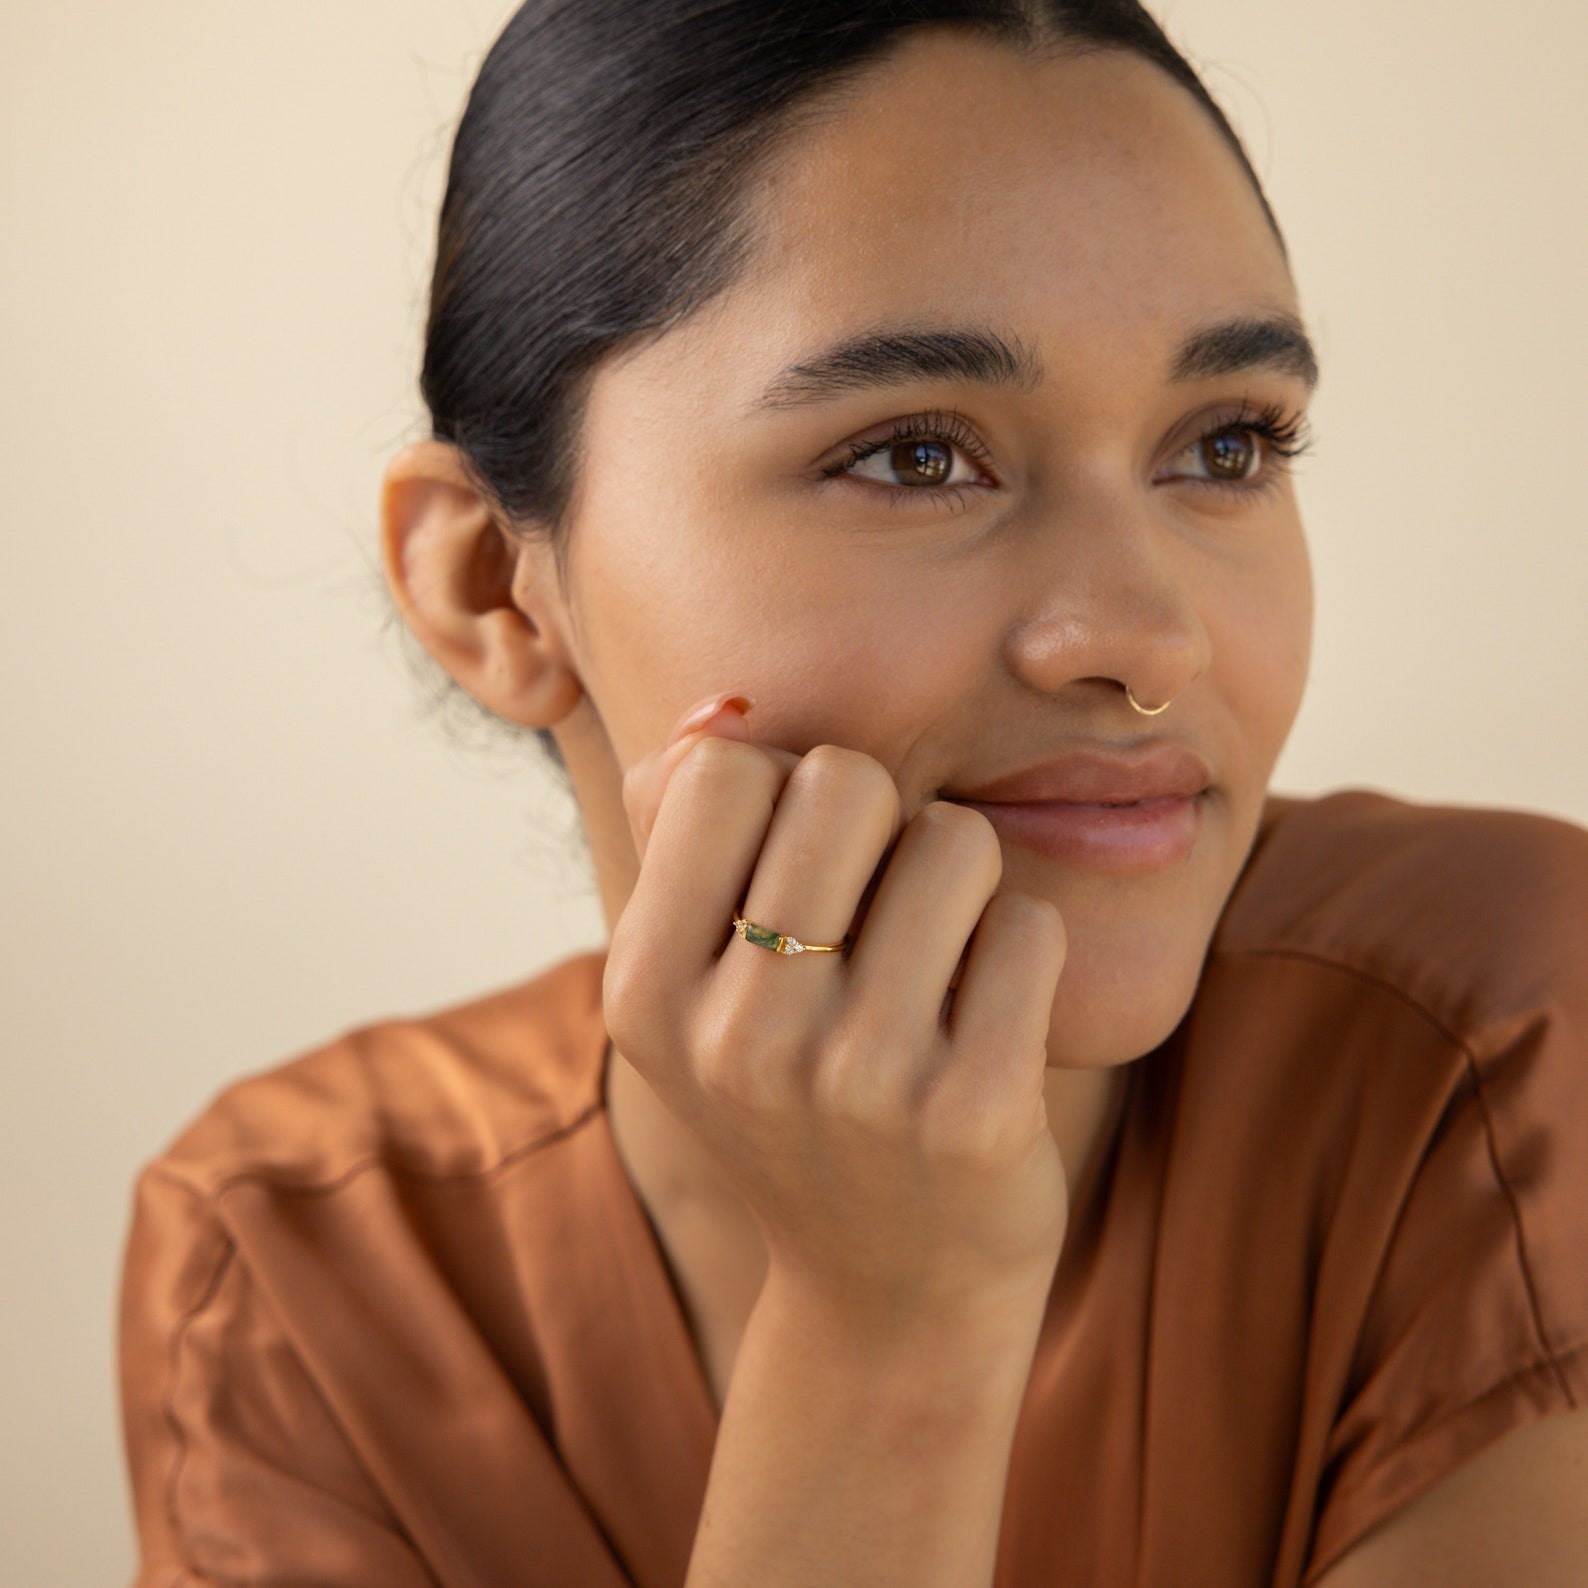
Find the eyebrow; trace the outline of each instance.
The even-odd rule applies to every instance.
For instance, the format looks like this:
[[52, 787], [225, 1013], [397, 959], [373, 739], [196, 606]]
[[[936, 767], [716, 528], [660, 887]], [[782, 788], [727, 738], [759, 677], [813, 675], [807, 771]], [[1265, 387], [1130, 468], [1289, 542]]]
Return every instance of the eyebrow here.
[[[1039, 355], [1017, 337], [978, 327], [955, 328], [887, 328], [847, 338], [782, 370], [752, 405], [751, 411], [785, 409], [821, 403], [857, 390], [881, 389], [925, 381], [956, 381], [1030, 393], [1046, 376]], [[1288, 312], [1235, 318], [1200, 328], [1187, 335], [1171, 357], [1167, 378], [1176, 385], [1265, 368], [1302, 379], [1310, 394], [1319, 382], [1318, 354], [1299, 320]]]

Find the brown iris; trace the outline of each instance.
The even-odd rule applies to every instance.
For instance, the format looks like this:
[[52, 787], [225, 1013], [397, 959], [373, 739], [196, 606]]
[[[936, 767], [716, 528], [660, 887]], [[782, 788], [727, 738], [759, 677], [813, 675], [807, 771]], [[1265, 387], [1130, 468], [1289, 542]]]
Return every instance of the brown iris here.
[[900, 478], [908, 482], [931, 486], [938, 485], [951, 474], [953, 465], [952, 449], [939, 442], [926, 439], [918, 439], [896, 444], [890, 451], [889, 462]]
[[1247, 478], [1256, 450], [1256, 442], [1237, 426], [1207, 436], [1204, 442], [1204, 456], [1212, 472], [1227, 479], [1240, 480]]

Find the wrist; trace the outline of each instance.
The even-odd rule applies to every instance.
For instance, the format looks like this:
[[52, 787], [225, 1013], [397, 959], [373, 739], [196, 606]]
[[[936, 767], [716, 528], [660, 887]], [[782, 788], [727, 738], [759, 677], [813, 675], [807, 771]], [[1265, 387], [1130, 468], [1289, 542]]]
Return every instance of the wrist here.
[[929, 1301], [923, 1298], [836, 1296], [774, 1264], [770, 1268], [747, 1325], [746, 1339], [780, 1357], [797, 1351], [826, 1378], [850, 1377], [870, 1385], [880, 1398], [925, 1399], [951, 1414], [984, 1406], [1018, 1405], [1023, 1396], [1046, 1306], [1048, 1286], [1035, 1283], [969, 1298]]

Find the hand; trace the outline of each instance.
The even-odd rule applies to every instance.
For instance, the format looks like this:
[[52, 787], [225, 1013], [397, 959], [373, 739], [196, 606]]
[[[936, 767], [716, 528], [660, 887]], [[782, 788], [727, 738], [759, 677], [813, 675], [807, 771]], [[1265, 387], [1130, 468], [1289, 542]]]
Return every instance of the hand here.
[[[950, 1309], [966, 1315], [1045, 1297], [1067, 1228], [1069, 1187], [1046, 1115], [1043, 1087], [1051, 1003], [1067, 950], [1062, 916], [1051, 902], [1019, 891], [998, 891], [1003, 853], [994, 827], [976, 810], [933, 800], [906, 822], [889, 772], [865, 753], [824, 743], [802, 756], [753, 741], [743, 714], [729, 707], [647, 755], [624, 776], [623, 797], [641, 863], [637, 883], [611, 935], [603, 987], [605, 1020], [614, 1045], [709, 1151], [744, 1197], [766, 1240], [770, 1274], [855, 1317]], [[854, 937], [851, 953], [779, 955], [735, 938], [730, 922], [736, 906], [744, 917], [816, 944]]]

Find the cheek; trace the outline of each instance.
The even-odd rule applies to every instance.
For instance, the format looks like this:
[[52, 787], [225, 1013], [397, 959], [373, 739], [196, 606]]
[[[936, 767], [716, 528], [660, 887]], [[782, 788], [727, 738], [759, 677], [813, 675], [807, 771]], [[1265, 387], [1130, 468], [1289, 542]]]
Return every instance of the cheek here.
[[619, 720], [647, 724], [717, 690], [740, 689], [756, 697], [758, 719], [767, 739], [790, 747], [827, 741], [853, 744], [881, 757], [890, 754], [884, 724], [918, 724], [936, 720], [976, 674], [969, 668], [964, 582], [916, 569], [914, 578], [902, 577], [897, 562], [798, 520], [723, 514], [700, 502], [693, 513], [641, 516], [631, 501], [585, 538], [577, 577], [585, 589], [601, 592], [598, 602], [582, 612], [587, 683], [614, 727]]
[[1298, 711], [1310, 665], [1313, 623], [1313, 588], [1306, 544], [1298, 523], [1293, 533], [1276, 542], [1270, 554], [1255, 562], [1237, 578], [1221, 573], [1202, 606], [1212, 632], [1214, 667], [1220, 692], [1228, 703], [1240, 741], [1255, 760], [1270, 764], [1277, 755]]
[[923, 514], [894, 532], [878, 514], [858, 514], [843, 498], [744, 464], [710, 443], [721, 422], [680, 414], [676, 391], [662, 378], [653, 401], [642, 401], [633, 383], [596, 382], [585, 417], [588, 448], [570, 564], [571, 583], [581, 593], [577, 639], [582, 675], [621, 759], [639, 757], [688, 704], [719, 690], [741, 689], [758, 699], [749, 727], [788, 749], [829, 741], [851, 744], [896, 767], [922, 732], [945, 718], [985, 674], [996, 639], [996, 613], [983, 623], [970, 614], [964, 565], [948, 566], [944, 537], [923, 527]]

